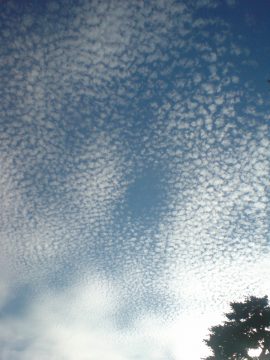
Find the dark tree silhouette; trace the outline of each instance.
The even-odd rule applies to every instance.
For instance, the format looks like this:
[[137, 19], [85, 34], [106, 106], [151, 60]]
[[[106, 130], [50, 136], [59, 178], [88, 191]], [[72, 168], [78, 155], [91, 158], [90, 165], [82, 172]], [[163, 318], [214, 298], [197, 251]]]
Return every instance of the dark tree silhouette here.
[[[210, 347], [213, 353], [213, 356], [209, 356], [204, 360], [270, 360], [270, 309], [267, 296], [260, 298], [252, 296], [241, 302], [230, 302], [231, 312], [226, 314], [226, 321], [221, 325], [211, 327], [210, 330], [209, 338], [204, 340], [208, 347]], [[249, 350], [256, 349], [261, 353], [256, 357], [249, 356]]]

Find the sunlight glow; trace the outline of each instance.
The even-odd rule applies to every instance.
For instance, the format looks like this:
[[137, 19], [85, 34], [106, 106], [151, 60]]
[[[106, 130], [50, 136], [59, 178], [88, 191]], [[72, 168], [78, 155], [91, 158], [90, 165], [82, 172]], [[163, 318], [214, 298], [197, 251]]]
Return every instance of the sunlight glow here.
[[261, 349], [257, 348], [259, 349], [251, 349], [248, 351], [248, 355], [252, 357], [256, 357], [260, 355], [261, 351]]

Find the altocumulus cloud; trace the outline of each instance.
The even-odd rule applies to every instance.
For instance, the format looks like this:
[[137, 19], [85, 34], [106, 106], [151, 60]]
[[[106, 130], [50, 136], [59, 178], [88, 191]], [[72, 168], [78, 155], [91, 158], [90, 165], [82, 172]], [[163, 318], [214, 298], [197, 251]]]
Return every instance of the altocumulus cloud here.
[[[72, 286], [64, 290], [50, 291], [37, 297], [28, 304], [28, 309], [21, 313], [20, 317], [4, 316], [1, 320], [1, 355], [3, 359], [33, 359], [37, 358], [44, 359], [97, 359], [101, 358], [110, 359], [147, 358], [159, 360], [166, 358], [171, 359], [192, 355], [198, 358], [203, 350], [202, 346], [192, 350], [192, 336], [203, 336], [204, 327], [216, 318], [212, 314], [210, 319], [196, 311], [196, 315], [200, 322], [195, 331], [191, 324], [193, 316], [187, 315], [177, 316], [173, 321], [165, 323], [162, 317], [152, 314], [144, 314], [143, 318], [137, 318], [134, 325], [135, 331], [131, 329], [124, 332], [115, 325], [115, 313], [123, 305], [119, 295], [122, 291], [117, 284], [92, 273], [90, 277], [78, 282], [74, 280]], [[179, 335], [188, 347], [183, 348], [179, 341]]]
[[[264, 48], [255, 50], [247, 38], [263, 35], [252, 31], [252, 23], [235, 24], [234, 11], [241, 9], [241, 1], [194, 0], [190, 1], [74, 1], [23, 2], [7, 0], [1, 3], [0, 105], [0, 274], [0, 359], [80, 359], [151, 359], [198, 359], [206, 351], [201, 343], [209, 325], [218, 320], [228, 301], [250, 294], [264, 295], [269, 289], [269, 167], [270, 163], [269, 94], [258, 82], [265, 70], [262, 59]], [[264, 16], [258, 12], [258, 16], [263, 30]], [[196, 321], [196, 335], [192, 327]]]

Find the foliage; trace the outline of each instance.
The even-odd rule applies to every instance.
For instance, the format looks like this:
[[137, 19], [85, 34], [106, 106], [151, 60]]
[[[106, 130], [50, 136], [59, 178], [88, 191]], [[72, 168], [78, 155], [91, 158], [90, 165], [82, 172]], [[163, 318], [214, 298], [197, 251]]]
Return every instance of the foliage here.
[[[270, 307], [268, 304], [268, 298], [267, 296], [260, 298], [252, 296], [241, 302], [230, 302], [231, 312], [226, 314], [226, 321], [221, 325], [214, 326], [210, 328], [209, 338], [205, 340], [207, 346], [211, 348], [213, 355], [206, 358], [205, 360], [262, 360], [270, 360]], [[248, 354], [250, 349], [258, 349], [260, 353], [257, 357], [253, 357]]]

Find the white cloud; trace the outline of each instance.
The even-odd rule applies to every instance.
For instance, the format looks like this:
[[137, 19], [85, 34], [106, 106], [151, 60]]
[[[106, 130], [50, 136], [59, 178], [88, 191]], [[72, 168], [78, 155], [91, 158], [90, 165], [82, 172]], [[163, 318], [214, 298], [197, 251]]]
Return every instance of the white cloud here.
[[[268, 103], [268, 92], [255, 95], [247, 79], [241, 76], [240, 65], [249, 73], [248, 63], [255, 63], [243, 40], [232, 35], [229, 23], [220, 17], [202, 17], [199, 9], [219, 6], [216, 0], [201, 0], [181, 3], [171, 0], [166, 2], [70, 2], [64, 7], [57, 2], [49, 2], [38, 22], [30, 7], [17, 17], [16, 2], [8, 2], [0, 17], [3, 22], [5, 52], [0, 56], [1, 96], [0, 125], [0, 232], [1, 249], [0, 260], [2, 306], [21, 284], [30, 284], [41, 296], [34, 298], [23, 316], [6, 318], [0, 329], [3, 359], [85, 359], [127, 359], [139, 356], [154, 360], [168, 358], [199, 359], [202, 335], [208, 323], [204, 317], [211, 312], [207, 303], [219, 313], [232, 297], [240, 297], [248, 291], [262, 293], [268, 286], [268, 244], [269, 160], [269, 116], [265, 110]], [[132, 216], [132, 204], [128, 196], [130, 188], [139, 179], [146, 180], [152, 170], [151, 188], [158, 187], [158, 196], [137, 192], [134, 197], [149, 206], [146, 216]], [[112, 285], [104, 279], [85, 281], [85, 267], [113, 276], [117, 284]], [[200, 317], [200, 326], [196, 329], [197, 347], [190, 348], [190, 324]], [[71, 282], [74, 275], [79, 275], [78, 284], [61, 291], [48, 291], [48, 283], [56, 287]], [[175, 317], [171, 324], [163, 319]], [[15, 19], [9, 21], [11, 8]]]
[[[196, 359], [203, 347], [191, 348], [191, 344], [195, 338], [199, 339], [205, 329], [205, 318], [196, 313], [191, 316], [177, 318], [171, 322], [164, 322], [163, 317], [149, 315], [144, 312], [131, 330], [117, 329], [114, 322], [115, 311], [121, 304], [118, 291], [113, 284], [109, 284], [104, 278], [97, 277], [97, 281], [90, 278], [83, 284], [80, 279], [79, 284], [67, 289], [49, 292], [33, 298], [27, 307], [27, 311], [21, 316], [6, 318], [1, 321], [0, 329], [1, 359], [33, 360], [38, 358], [44, 360], [51, 359], [80, 360], [89, 359], [93, 360], [100, 359], [126, 359], [136, 357], [142, 358], [146, 357], [150, 360], [164, 359], [164, 357], [170, 356], [179, 360], [185, 359], [188, 354], [190, 359]], [[208, 318], [207, 326], [212, 319]], [[197, 324], [194, 329], [194, 320]]]

